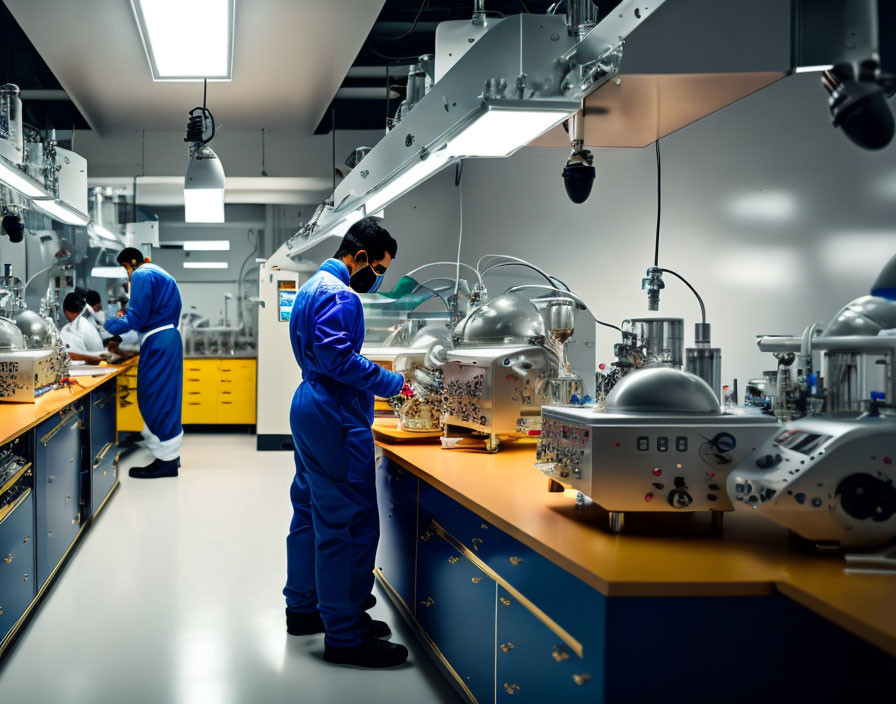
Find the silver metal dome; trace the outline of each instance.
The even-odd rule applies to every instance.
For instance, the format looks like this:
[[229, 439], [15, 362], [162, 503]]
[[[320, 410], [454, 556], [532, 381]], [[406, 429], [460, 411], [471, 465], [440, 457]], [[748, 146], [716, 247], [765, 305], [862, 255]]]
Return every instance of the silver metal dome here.
[[25, 349], [25, 342], [22, 333], [14, 322], [4, 317], [0, 317], [0, 351], [16, 351]]
[[709, 385], [701, 378], [693, 374], [670, 367], [658, 366], [644, 368], [627, 375], [618, 382], [607, 397], [606, 410], [612, 413], [636, 413], [691, 414], [712, 415], [721, 413], [719, 403]]
[[885, 298], [870, 295], [858, 298], [843, 307], [834, 317], [831, 322], [823, 332], [822, 337], [853, 335], [877, 335], [880, 330], [896, 328], [896, 302]]
[[547, 334], [543, 318], [535, 306], [528, 298], [516, 293], [508, 293], [497, 297], [474, 310], [456, 325], [453, 336], [459, 346], [474, 346], [542, 344]]
[[23, 335], [25, 347], [28, 349], [47, 349], [53, 346], [53, 338], [49, 323], [37, 313], [31, 310], [25, 309], [19, 311], [12, 316], [12, 319]]

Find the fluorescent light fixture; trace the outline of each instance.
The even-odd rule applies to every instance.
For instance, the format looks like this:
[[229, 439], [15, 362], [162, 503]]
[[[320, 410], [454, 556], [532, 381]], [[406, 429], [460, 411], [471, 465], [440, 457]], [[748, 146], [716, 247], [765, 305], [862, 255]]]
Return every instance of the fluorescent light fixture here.
[[91, 269], [90, 276], [97, 278], [126, 279], [127, 275], [123, 267], [117, 266], [96, 266]]
[[224, 223], [224, 199], [225, 177], [222, 165], [214, 151], [207, 146], [202, 146], [193, 155], [187, 169], [184, 188], [185, 222]]
[[228, 269], [228, 262], [213, 261], [208, 262], [183, 262], [183, 268], [200, 269]]
[[32, 202], [39, 210], [53, 219], [63, 223], [75, 226], [86, 226], [89, 221], [89, 217], [62, 201], [57, 199], [34, 199]]
[[821, 72], [831, 70], [833, 67], [833, 65], [814, 65], [812, 66], [801, 66], [795, 68], [795, 73], [800, 73]]
[[131, 0], [133, 9], [154, 81], [198, 81], [203, 79], [228, 81], [232, 79], [235, 0], [191, 0], [187, 4], [181, 0]]
[[413, 188], [453, 162], [453, 160], [446, 160], [441, 152], [431, 155], [426, 159], [418, 162], [398, 176], [370, 194], [364, 204], [368, 213], [377, 213], [383, 209], [392, 202]]
[[568, 110], [510, 110], [493, 108], [485, 111], [448, 142], [446, 148], [438, 153], [454, 158], [477, 157], [507, 157], [568, 118], [570, 114]]
[[34, 198], [47, 197], [48, 193], [38, 181], [22, 171], [2, 156], [0, 156], [0, 180], [9, 187], [27, 197]]
[[195, 240], [193, 241], [185, 241], [183, 244], [184, 251], [230, 251], [230, 240]]

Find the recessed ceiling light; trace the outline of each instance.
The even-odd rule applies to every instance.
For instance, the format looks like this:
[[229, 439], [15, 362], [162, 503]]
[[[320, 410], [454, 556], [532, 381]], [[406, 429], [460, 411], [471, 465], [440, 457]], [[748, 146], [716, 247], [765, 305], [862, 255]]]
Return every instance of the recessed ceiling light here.
[[228, 262], [183, 262], [183, 268], [204, 269], [228, 269]]
[[154, 81], [194, 81], [203, 79], [228, 81], [232, 79], [235, 0], [190, 0], [187, 8], [182, 0], [131, 0], [134, 12]]
[[230, 244], [229, 240], [197, 240], [195, 241], [184, 241], [183, 246], [184, 251], [230, 251]]

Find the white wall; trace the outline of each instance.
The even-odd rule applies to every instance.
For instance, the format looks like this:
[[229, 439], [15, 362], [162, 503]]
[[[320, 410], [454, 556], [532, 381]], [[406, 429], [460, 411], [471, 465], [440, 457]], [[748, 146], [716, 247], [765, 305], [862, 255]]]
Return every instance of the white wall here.
[[[881, 152], [863, 152], [830, 126], [824, 92], [815, 74], [794, 76], [663, 139], [663, 203], [660, 265], [676, 270], [689, 279], [705, 299], [715, 345], [723, 348], [723, 379], [744, 381], [773, 366], [771, 357], [755, 350], [756, 333], [797, 333], [810, 321], [830, 319], [843, 304], [866, 292], [881, 266], [896, 250], [896, 143]], [[505, 160], [467, 160], [463, 172], [464, 222], [463, 261], [472, 262], [485, 253], [502, 252], [532, 260], [564, 280], [590, 304], [596, 316], [617, 323], [626, 317], [650, 315], [639, 282], [653, 259], [656, 206], [655, 154], [652, 148], [596, 151], [597, 180], [591, 198], [581, 206], [567, 201], [560, 176], [568, 152], [562, 149], [528, 148]], [[458, 196], [452, 172], [440, 174], [386, 210], [386, 225], [399, 241], [398, 260], [385, 285], [422, 262], [456, 255], [458, 228]], [[689, 290], [669, 276], [657, 316], [684, 316], [689, 346], [700, 309]], [[599, 358], [610, 360], [614, 335], [598, 327]]]

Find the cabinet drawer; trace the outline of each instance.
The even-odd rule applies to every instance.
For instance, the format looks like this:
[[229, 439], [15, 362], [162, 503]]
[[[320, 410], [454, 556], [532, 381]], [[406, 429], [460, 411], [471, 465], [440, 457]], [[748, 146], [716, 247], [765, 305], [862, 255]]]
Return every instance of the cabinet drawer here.
[[16, 506], [0, 523], [0, 642], [23, 614], [35, 596], [35, 542], [33, 538], [34, 504], [31, 489], [16, 500]]
[[220, 375], [235, 378], [255, 378], [256, 374], [256, 364], [255, 360], [221, 360], [218, 364], [217, 368]]
[[394, 462], [380, 456], [376, 465], [376, 480], [381, 536], [378, 546], [375, 564], [392, 587], [404, 601], [410, 611], [414, 614], [415, 594], [415, 566], [417, 535], [417, 510], [418, 478]]
[[499, 585], [496, 617], [497, 631], [496, 671], [497, 701], [519, 701], [571, 703], [600, 701], [603, 688], [603, 675], [602, 660], [586, 661], [575, 653], [534, 615], [508, 592]]
[[431, 638], [477, 701], [483, 704], [494, 701], [495, 613], [496, 583], [432, 531], [426, 531], [420, 537], [418, 548], [418, 581], [415, 607], [418, 622]]
[[217, 422], [223, 424], [247, 424], [252, 425], [256, 423], [256, 409], [253, 397], [249, 403], [245, 401], [241, 402], [231, 400], [227, 400], [227, 396], [220, 394], [217, 410]]
[[218, 422], [218, 409], [215, 401], [203, 401], [198, 398], [192, 399], [185, 394], [182, 404], [182, 424], [214, 424]]
[[182, 402], [185, 407], [188, 402], [210, 405], [214, 405], [218, 399], [218, 395], [215, 388], [190, 386], [184, 388], [182, 396]]

